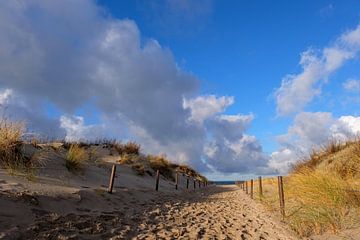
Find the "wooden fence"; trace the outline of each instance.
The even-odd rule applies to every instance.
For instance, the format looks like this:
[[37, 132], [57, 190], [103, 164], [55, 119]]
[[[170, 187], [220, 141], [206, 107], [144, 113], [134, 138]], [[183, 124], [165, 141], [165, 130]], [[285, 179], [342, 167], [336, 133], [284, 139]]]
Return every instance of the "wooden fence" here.
[[[255, 186], [257, 188], [257, 192], [258, 194], [257, 198], [261, 201], [265, 198], [264, 192], [263, 179], [260, 175], [255, 183], [254, 179], [247, 180], [241, 181], [236, 181], [235, 184], [239, 186], [248, 196], [249, 194], [251, 199], [254, 199]], [[277, 179], [277, 190], [278, 194], [279, 210], [281, 215], [284, 220], [285, 216], [285, 202], [284, 185], [283, 176], [278, 176]], [[249, 184], [250, 186], [250, 192], [249, 189]]]
[[[110, 179], [108, 189], [108, 193], [112, 193], [113, 191], [114, 184], [114, 180], [116, 176], [116, 166], [117, 165], [113, 164], [110, 176]], [[193, 178], [193, 189], [197, 189], [196, 188], [197, 183], [198, 185], [199, 190], [200, 188], [208, 186], [208, 182], [207, 181], [203, 181]], [[161, 172], [158, 170], [156, 171], [155, 184], [155, 191], [159, 191], [160, 179]], [[175, 181], [175, 190], [178, 190], [179, 188], [179, 174], [180, 173], [176, 172]], [[189, 189], [189, 182], [191, 177], [186, 175], [184, 175], [186, 178], [186, 189]]]

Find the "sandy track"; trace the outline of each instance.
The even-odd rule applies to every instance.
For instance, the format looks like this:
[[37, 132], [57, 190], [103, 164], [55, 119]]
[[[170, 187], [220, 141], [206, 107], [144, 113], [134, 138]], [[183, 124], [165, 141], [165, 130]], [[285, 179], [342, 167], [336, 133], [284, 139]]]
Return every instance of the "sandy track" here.
[[[184, 202], [177, 202], [167, 205], [166, 203], [159, 213], [156, 210], [150, 213], [148, 221], [144, 222], [138, 230], [137, 237], [141, 239], [157, 239], [161, 238], [168, 239], [263, 239], [297, 239], [280, 223], [275, 221], [263, 210], [262, 206], [256, 203], [247, 196], [239, 188], [232, 186], [226, 187], [211, 187], [201, 192], [197, 192], [189, 199], [182, 198]], [[165, 200], [171, 202], [170, 198]]]
[[20, 229], [16, 228], [11, 231], [21, 239], [282, 239], [298, 239], [288, 231], [284, 225], [271, 218], [270, 214], [264, 210], [262, 206], [252, 200], [241, 190], [236, 186], [218, 187], [212, 186], [204, 189], [186, 192], [180, 192], [176, 194], [162, 193], [141, 193], [141, 197], [134, 193], [126, 196], [119, 192], [103, 199], [98, 206], [106, 204], [114, 211], [94, 210], [97, 205], [93, 203], [84, 208], [84, 201], [92, 197], [88, 195], [82, 196], [83, 200], [78, 203], [74, 202], [77, 212], [68, 214], [57, 214], [51, 211], [34, 208], [30, 210], [36, 215], [34, 223]]

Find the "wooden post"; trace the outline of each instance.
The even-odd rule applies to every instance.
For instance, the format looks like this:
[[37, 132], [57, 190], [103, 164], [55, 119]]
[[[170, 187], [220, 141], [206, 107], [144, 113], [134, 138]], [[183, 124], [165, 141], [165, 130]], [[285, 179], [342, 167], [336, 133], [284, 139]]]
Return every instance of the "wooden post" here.
[[259, 194], [260, 200], [261, 200], [263, 196], [262, 182], [262, 178], [260, 175], [258, 179], [259, 181]]
[[187, 177], [187, 183], [186, 187], [188, 190], [189, 186], [189, 177]]
[[278, 176], [278, 190], [279, 194], [280, 210], [281, 214], [284, 220], [285, 216], [285, 202], [284, 198], [283, 183], [283, 178], [282, 176]]
[[109, 185], [108, 190], [109, 193], [112, 193], [114, 181], [116, 170], [116, 166], [115, 163], [112, 167], [112, 171], [111, 172]]
[[156, 185], [155, 190], [158, 191], [159, 185], [159, 181], [160, 175], [159, 170], [157, 170], [156, 175]]
[[246, 180], [245, 182], [246, 194], [248, 194], [248, 182]]
[[197, 180], [193, 179], [193, 184], [195, 190], [196, 188], [196, 181]]
[[251, 179], [250, 184], [250, 195], [253, 200], [253, 179]]
[[178, 172], [176, 172], [175, 185], [175, 189], [178, 190]]
[[199, 188], [201, 188], [201, 181], [199, 179], [198, 184]]

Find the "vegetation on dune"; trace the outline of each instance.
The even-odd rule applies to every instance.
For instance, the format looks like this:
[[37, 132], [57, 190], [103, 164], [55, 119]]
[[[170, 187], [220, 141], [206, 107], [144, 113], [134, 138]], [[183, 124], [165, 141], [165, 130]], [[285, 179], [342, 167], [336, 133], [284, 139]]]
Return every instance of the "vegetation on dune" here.
[[[38, 166], [42, 164], [42, 154], [36, 150], [41, 149], [41, 145], [46, 145], [50, 147], [58, 153], [63, 154], [66, 168], [70, 171], [74, 172], [83, 170], [87, 161], [98, 162], [97, 150], [91, 146], [99, 146], [102, 148], [110, 149], [110, 153], [114, 152], [119, 154], [119, 163], [129, 165], [138, 175], [142, 176], [146, 173], [153, 176], [153, 172], [159, 170], [161, 174], [166, 178], [174, 181], [176, 172], [185, 174], [188, 176], [204, 181], [207, 179], [186, 165], [180, 165], [172, 163], [167, 159], [165, 155], [145, 155], [140, 152], [141, 146], [135, 142], [122, 143], [115, 140], [101, 139], [93, 141], [85, 141], [69, 142], [64, 140], [60, 140], [49, 142], [33, 137], [27, 141], [24, 139], [25, 125], [21, 122], [15, 122], [2, 119], [0, 122], [0, 165], [13, 173], [20, 171], [28, 174], [32, 179]], [[25, 153], [30, 146], [32, 154]]]
[[71, 144], [68, 151], [67, 152], [65, 158], [65, 164], [66, 168], [70, 171], [75, 171], [82, 170], [88, 158], [88, 156], [85, 150], [77, 144]]
[[140, 153], [140, 145], [135, 142], [134, 142], [131, 141], [124, 144], [118, 143], [114, 144], [115, 149], [116, 149], [120, 156], [121, 155], [125, 154], [134, 155], [139, 155]]
[[22, 144], [21, 138], [23, 134], [24, 130], [24, 124], [17, 122], [12, 122], [5, 120], [0, 120], [0, 158], [1, 164], [7, 167], [14, 167], [18, 165], [23, 163], [24, 159], [24, 155], [23, 155], [21, 150]]
[[150, 166], [153, 170], [157, 171], [158, 169], [160, 173], [165, 177], [169, 179], [174, 180], [174, 170], [171, 165], [169, 160], [166, 159], [166, 156], [163, 155], [157, 156], [152, 155], [148, 155], [147, 158], [150, 164]]
[[[134, 155], [134, 152], [124, 151], [120, 156], [119, 163], [128, 165], [139, 175], [144, 175], [146, 172], [152, 175], [151, 170], [155, 171], [159, 170], [160, 174], [166, 178], [174, 181], [176, 172], [204, 181], [208, 180], [203, 176], [201, 175], [193, 169], [188, 166], [184, 165], [180, 165], [172, 163], [167, 159], [165, 155], [148, 155], [146, 156], [139, 153]], [[135, 145], [132, 142], [131, 145]]]
[[[301, 161], [294, 166], [292, 172], [284, 178], [284, 184], [286, 220], [295, 231], [301, 236], [309, 236], [313, 234], [321, 234], [327, 231], [336, 232], [347, 228], [360, 227], [360, 141], [356, 140], [343, 143], [332, 141], [318, 151], [313, 151], [310, 155], [308, 159]], [[270, 210], [279, 211], [279, 204], [277, 188], [277, 181], [275, 178], [263, 179], [263, 194], [262, 201]], [[255, 198], [260, 198], [255, 191]], [[258, 189], [255, 181], [256, 192]]]
[[288, 202], [287, 212], [288, 211], [290, 225], [302, 236], [308, 236], [312, 234], [320, 234], [326, 231], [330, 231], [334, 232], [347, 227], [354, 227], [360, 212], [360, 185], [356, 185], [353, 179], [345, 179], [335, 173], [331, 174], [323, 170], [312, 170], [303, 168], [302, 172], [292, 174], [288, 179], [285, 189]]
[[0, 120], [0, 165], [9, 171], [10, 174], [24, 173], [29, 180], [33, 180], [35, 172], [35, 167], [41, 163], [32, 156], [28, 156], [24, 154], [23, 143], [22, 138], [24, 134], [25, 128], [25, 123], [21, 122], [10, 121], [4, 118]]

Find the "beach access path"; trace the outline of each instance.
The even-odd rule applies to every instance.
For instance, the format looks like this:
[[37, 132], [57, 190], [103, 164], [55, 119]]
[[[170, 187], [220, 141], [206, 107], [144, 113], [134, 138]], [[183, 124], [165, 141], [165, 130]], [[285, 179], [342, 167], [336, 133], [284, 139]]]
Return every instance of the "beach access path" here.
[[2, 181], [2, 192], [0, 199], [2, 213], [0, 218], [3, 228], [0, 232], [4, 239], [242, 239], [277, 239], [284, 240], [297, 238], [288, 228], [269, 212], [264, 209], [263, 205], [251, 199], [245, 192], [235, 185], [223, 186], [208, 186], [204, 188], [166, 192], [156, 192], [152, 190], [132, 190], [124, 188], [119, 188], [112, 194], [95, 192], [91, 189], [80, 190], [68, 189], [69, 194], [63, 193], [51, 196], [28, 193], [24, 194], [14, 193], [5, 189], [15, 187], [6, 181]]

